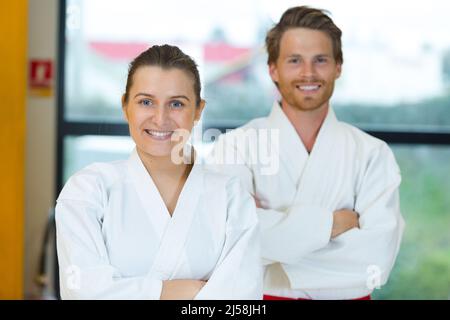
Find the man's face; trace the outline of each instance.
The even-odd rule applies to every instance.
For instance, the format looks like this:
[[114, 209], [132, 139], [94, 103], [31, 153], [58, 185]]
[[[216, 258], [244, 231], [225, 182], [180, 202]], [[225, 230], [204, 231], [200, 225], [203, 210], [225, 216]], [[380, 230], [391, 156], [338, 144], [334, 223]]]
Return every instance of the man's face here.
[[341, 70], [341, 65], [336, 63], [333, 52], [332, 42], [328, 35], [321, 31], [304, 28], [294, 28], [286, 31], [281, 38], [279, 57], [275, 63], [270, 64], [269, 68], [271, 77], [273, 81], [278, 83], [278, 88], [285, 104], [302, 111], [311, 111], [327, 106], [333, 92], [335, 80], [340, 76]]

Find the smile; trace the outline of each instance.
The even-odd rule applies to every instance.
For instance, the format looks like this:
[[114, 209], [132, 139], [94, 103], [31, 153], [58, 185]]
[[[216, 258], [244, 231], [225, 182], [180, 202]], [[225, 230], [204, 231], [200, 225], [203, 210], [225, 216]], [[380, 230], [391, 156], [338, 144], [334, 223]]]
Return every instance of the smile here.
[[172, 135], [174, 131], [161, 131], [145, 129], [144, 131], [150, 136], [154, 139], [159, 140], [165, 140], [169, 139]]
[[318, 91], [321, 87], [321, 85], [296, 85], [296, 88], [304, 92], [314, 92]]

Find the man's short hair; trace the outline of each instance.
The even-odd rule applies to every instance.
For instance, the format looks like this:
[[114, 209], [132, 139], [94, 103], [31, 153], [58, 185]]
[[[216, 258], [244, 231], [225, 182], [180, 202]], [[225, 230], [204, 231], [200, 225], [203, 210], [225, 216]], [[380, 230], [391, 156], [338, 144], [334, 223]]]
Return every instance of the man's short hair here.
[[326, 11], [305, 6], [300, 6], [291, 8], [284, 12], [279, 22], [268, 32], [265, 40], [268, 53], [268, 64], [275, 63], [279, 56], [281, 39], [285, 31], [295, 28], [304, 28], [322, 31], [326, 33], [332, 40], [333, 52], [336, 63], [341, 64], [343, 63], [343, 57], [341, 40], [342, 32], [334, 23], [332, 19], [328, 16]]

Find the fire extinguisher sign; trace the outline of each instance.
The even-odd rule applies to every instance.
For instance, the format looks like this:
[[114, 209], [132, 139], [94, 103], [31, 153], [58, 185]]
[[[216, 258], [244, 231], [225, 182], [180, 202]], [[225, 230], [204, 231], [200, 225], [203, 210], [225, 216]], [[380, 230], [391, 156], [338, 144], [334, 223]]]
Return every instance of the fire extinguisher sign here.
[[30, 95], [43, 97], [47, 97], [52, 96], [53, 92], [53, 64], [51, 60], [34, 60], [34, 59], [30, 61], [29, 68], [29, 91]]

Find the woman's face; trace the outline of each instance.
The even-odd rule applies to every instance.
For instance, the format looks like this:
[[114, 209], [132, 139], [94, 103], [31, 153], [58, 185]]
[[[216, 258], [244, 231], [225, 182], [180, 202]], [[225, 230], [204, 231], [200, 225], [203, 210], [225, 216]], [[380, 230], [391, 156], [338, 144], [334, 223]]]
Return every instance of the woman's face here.
[[128, 102], [122, 101], [124, 114], [129, 126], [130, 134], [139, 150], [151, 156], [162, 157], [171, 155], [172, 149], [180, 143], [180, 134], [185, 136], [193, 130], [194, 122], [199, 119], [205, 103], [202, 99], [200, 106], [196, 106], [196, 97], [194, 91], [194, 80], [187, 72], [176, 68], [166, 69], [156, 66], [144, 66], [138, 68], [133, 75], [132, 85], [129, 91]]

